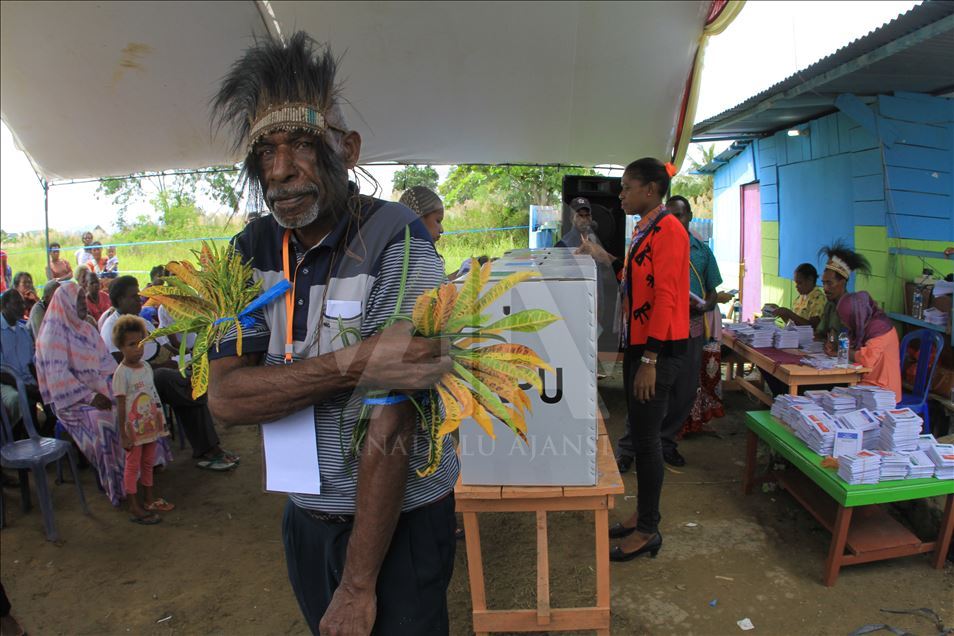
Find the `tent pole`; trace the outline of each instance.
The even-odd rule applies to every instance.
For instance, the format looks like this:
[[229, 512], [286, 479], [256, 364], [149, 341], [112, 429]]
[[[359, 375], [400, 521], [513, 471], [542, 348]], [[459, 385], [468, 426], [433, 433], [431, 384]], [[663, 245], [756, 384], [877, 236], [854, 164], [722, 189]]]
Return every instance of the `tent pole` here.
[[49, 229], [48, 208], [49, 210], [49, 183], [46, 179], [42, 179], [41, 181], [44, 193], [44, 209], [45, 231], [46, 261], [45, 265], [49, 263], [49, 250], [50, 246]]

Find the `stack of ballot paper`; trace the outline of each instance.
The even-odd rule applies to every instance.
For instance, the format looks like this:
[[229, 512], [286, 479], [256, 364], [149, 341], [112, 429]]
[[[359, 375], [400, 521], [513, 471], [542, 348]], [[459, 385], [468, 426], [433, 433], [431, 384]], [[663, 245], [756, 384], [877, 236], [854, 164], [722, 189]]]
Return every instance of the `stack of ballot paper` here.
[[821, 400], [824, 396], [829, 394], [830, 392], [826, 390], [806, 390], [803, 395], [811, 399], [815, 402], [820, 404]]
[[929, 447], [934, 445], [938, 443], [936, 439], [931, 433], [925, 433], [918, 436], [918, 450], [923, 451], [927, 451]]
[[880, 477], [880, 469], [881, 457], [874, 452], [863, 450], [857, 453], [839, 458], [838, 476], [851, 485], [864, 484], [878, 484]]
[[833, 418], [825, 413], [810, 413], [802, 416], [802, 420], [799, 428], [796, 432], [811, 450], [819, 455], [828, 456], [832, 454], [833, 449], [835, 432], [838, 427]]
[[922, 450], [912, 452], [908, 456], [908, 471], [905, 479], [914, 479], [929, 478], [933, 476], [935, 471], [935, 464], [928, 456], [926, 452]]
[[797, 423], [800, 413], [807, 411], [812, 412], [823, 412], [821, 408], [810, 399], [803, 396], [792, 396], [787, 394], [778, 396], [773, 403], [771, 410], [771, 414], [794, 429], [797, 428]]
[[896, 396], [894, 392], [876, 387], [864, 386], [859, 385], [854, 387], [859, 407], [874, 410], [889, 410], [894, 408]]
[[849, 428], [860, 431], [867, 431], [881, 427], [881, 421], [868, 409], [863, 408], [843, 413], [838, 416], [838, 420]]
[[[803, 326], [795, 326], [794, 328], [798, 335], [799, 348], [803, 348], [814, 343], [814, 331], [811, 325], [805, 325]], [[819, 340], [818, 344], [821, 345], [823, 351], [823, 344]]]
[[837, 358], [828, 356], [822, 353], [807, 355], [799, 360], [800, 364], [821, 370], [827, 370], [836, 368], [838, 364]]
[[824, 343], [820, 341], [812, 341], [800, 344], [800, 349], [807, 354], [815, 355], [824, 353]]
[[881, 450], [877, 452], [881, 457], [880, 481], [888, 481], [904, 479], [907, 475], [909, 468], [909, 458], [907, 454], [898, 453], [890, 451]]
[[794, 330], [785, 329], [783, 330], [775, 330], [774, 335], [774, 347], [777, 349], [797, 349], [799, 345], [798, 332]]
[[837, 458], [845, 455], [854, 454], [862, 450], [862, 439], [863, 433], [860, 431], [852, 430], [839, 423], [839, 428], [836, 430], [834, 443], [832, 452], [832, 456]]
[[935, 472], [934, 476], [939, 479], [951, 480], [954, 479], [954, 445], [948, 444], [935, 444], [928, 449], [926, 453], [933, 462], [935, 466]]
[[917, 450], [918, 442], [918, 437], [921, 432], [923, 423], [920, 417], [908, 408], [887, 410], [881, 429], [880, 442], [880, 448], [884, 450], [906, 452]]
[[948, 323], [948, 313], [934, 308], [929, 308], [924, 311], [924, 320], [931, 324], [942, 327], [946, 327]]
[[856, 401], [851, 395], [843, 394], [838, 394], [834, 392], [830, 392], [825, 395], [821, 396], [820, 403], [827, 413], [838, 415], [856, 410]]

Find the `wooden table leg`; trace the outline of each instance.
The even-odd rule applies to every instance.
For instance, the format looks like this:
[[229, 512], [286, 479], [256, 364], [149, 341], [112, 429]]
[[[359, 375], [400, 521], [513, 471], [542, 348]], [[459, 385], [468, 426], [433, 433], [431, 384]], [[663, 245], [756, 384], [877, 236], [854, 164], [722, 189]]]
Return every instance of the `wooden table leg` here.
[[935, 547], [935, 556], [933, 565], [937, 569], [943, 568], [951, 543], [954, 532], [954, 494], [949, 494], [946, 498], [946, 502], [945, 509]]
[[[474, 612], [487, 610], [483, 568], [479, 532], [479, 526], [476, 512], [462, 512], [464, 526], [469, 578], [472, 600], [472, 608]], [[487, 632], [477, 632], [475, 636], [485, 636]]]
[[537, 528], [537, 621], [539, 625], [544, 626], [550, 624], [550, 600], [549, 577], [548, 549], [547, 514], [546, 510], [538, 510], [536, 514]]
[[[596, 573], [596, 593], [597, 599], [596, 604], [598, 609], [603, 610], [609, 615], [610, 603], [610, 580], [609, 541], [608, 530], [609, 526], [608, 519], [608, 509], [599, 509], [594, 511], [595, 517]], [[610, 630], [597, 630], [597, 636], [609, 636]]]
[[755, 474], [757, 461], [758, 437], [753, 431], [749, 430], [747, 433], [745, 466], [742, 485], [744, 494], [747, 495], [751, 494], [755, 478]]
[[853, 509], [849, 507], [839, 506], [835, 523], [832, 529], [832, 540], [828, 557], [826, 562], [823, 583], [829, 587], [833, 586], [837, 580], [843, 557]]
[[796, 383], [793, 383], [789, 384], [789, 394], [794, 396], [798, 396], [798, 391], [799, 385]]

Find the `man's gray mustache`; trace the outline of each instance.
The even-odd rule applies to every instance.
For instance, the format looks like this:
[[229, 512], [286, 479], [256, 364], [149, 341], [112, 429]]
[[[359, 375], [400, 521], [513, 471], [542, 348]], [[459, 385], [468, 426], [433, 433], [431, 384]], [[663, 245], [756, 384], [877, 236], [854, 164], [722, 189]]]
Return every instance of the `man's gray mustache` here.
[[319, 193], [318, 188], [314, 187], [305, 187], [301, 188], [274, 189], [266, 194], [266, 200], [270, 206], [279, 200], [289, 199], [309, 194], [318, 195]]

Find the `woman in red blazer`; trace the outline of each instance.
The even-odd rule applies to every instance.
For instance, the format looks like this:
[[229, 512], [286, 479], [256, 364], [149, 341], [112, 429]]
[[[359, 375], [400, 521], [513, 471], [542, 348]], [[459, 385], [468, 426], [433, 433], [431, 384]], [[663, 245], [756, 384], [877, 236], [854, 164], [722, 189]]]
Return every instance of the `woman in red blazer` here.
[[644, 158], [627, 165], [622, 178], [621, 206], [626, 215], [639, 215], [625, 261], [621, 261], [593, 243], [585, 242], [578, 250], [614, 267], [621, 282], [622, 342], [624, 349], [624, 383], [628, 403], [627, 433], [618, 441], [618, 461], [623, 467], [633, 458], [638, 482], [637, 512], [610, 529], [610, 537], [623, 540], [611, 550], [610, 558], [615, 561], [627, 561], [646, 553], [655, 557], [663, 543], [659, 531], [661, 491], [664, 473], [660, 426], [666, 415], [670, 391], [683, 363], [689, 332], [689, 237], [681, 223], [665, 209], [662, 202], [676, 169], [653, 158]]

